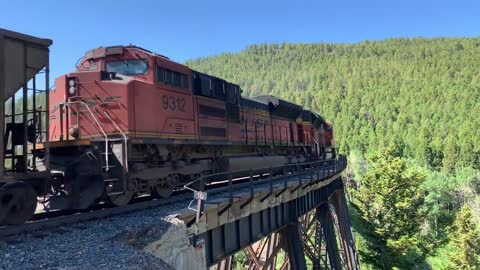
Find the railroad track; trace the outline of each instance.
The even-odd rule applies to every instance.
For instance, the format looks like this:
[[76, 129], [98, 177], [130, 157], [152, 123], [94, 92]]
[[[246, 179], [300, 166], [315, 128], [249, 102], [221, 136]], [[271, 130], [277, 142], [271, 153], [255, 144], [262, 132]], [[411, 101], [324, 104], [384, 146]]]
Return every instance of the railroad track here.
[[[122, 214], [127, 214], [135, 211], [164, 206], [185, 201], [186, 205], [193, 199], [192, 192], [183, 189], [176, 191], [169, 199], [155, 199], [151, 196], [145, 196], [134, 199], [131, 204], [120, 207], [114, 207], [104, 204], [100, 204], [85, 210], [61, 210], [49, 212], [42, 212], [35, 215], [32, 220], [22, 225], [8, 226], [0, 227], [0, 240], [8, 238], [16, 235], [54, 228], [60, 226], [73, 224], [93, 220], [99, 219]], [[221, 181], [208, 187], [209, 194], [214, 194], [223, 192], [228, 185], [228, 181]], [[236, 180], [236, 185], [248, 184], [245, 179]], [[254, 176], [255, 181], [261, 176]]]
[[41, 219], [33, 220], [21, 225], [0, 227], [0, 240], [10, 236], [58, 227], [59, 226], [73, 224], [112, 216], [121, 214], [125, 214], [136, 211], [146, 209], [157, 207], [174, 203], [184, 200], [187, 202], [193, 197], [190, 192], [167, 199], [157, 199], [136, 203], [135, 203], [120, 207], [107, 207], [99, 209], [92, 209], [85, 211], [78, 211], [53, 217], [45, 217]]

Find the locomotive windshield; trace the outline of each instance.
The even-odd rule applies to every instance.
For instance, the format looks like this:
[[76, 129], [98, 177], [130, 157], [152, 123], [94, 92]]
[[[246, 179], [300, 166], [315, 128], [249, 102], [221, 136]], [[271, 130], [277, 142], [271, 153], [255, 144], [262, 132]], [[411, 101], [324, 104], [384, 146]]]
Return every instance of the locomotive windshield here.
[[129, 60], [115, 61], [106, 63], [106, 71], [109, 72], [114, 72], [119, 74], [128, 75], [141, 75], [146, 73], [148, 69], [147, 61], [139, 59], [135, 59], [137, 60]]

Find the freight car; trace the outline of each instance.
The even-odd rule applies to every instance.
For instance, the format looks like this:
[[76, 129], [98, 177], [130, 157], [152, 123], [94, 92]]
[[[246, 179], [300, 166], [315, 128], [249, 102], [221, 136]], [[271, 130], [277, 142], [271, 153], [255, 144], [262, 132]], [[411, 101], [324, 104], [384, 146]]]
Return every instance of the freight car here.
[[0, 28], [0, 128], [1, 132], [0, 145], [0, 224], [21, 224], [31, 217], [37, 206], [37, 196], [43, 196], [48, 194], [47, 182], [50, 176], [49, 169], [36, 162], [41, 160], [48, 165], [48, 120], [48, 99], [49, 71], [48, 66], [50, 40], [30, 36]]
[[48, 191], [38, 193], [46, 197], [43, 201], [46, 207], [54, 209], [83, 209], [102, 201], [118, 206], [125, 205], [137, 194], [152, 194], [157, 197], [169, 197], [174, 189], [203, 175], [222, 172], [254, 169], [259, 173], [267, 173], [270, 167], [314, 160], [335, 158], [332, 125], [317, 114], [292, 103], [273, 96], [242, 97], [240, 87], [223, 79], [196, 71], [162, 56], [136, 46], [113, 46], [94, 49], [86, 53], [77, 66], [76, 71], [59, 77], [55, 81], [55, 89], [49, 92], [49, 120], [48, 139], [31, 152], [41, 158], [35, 159], [34, 166], [48, 168], [51, 177], [42, 182]]

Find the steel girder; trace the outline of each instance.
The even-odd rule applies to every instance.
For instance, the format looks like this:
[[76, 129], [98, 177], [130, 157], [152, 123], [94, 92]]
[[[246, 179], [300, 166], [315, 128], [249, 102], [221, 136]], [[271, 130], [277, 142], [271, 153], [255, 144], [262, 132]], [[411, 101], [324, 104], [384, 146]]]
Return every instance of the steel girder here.
[[356, 254], [353, 238], [351, 233], [342, 181], [340, 177], [337, 180], [320, 189], [312, 191], [299, 198], [259, 212], [203, 233], [198, 237], [205, 241], [207, 266], [216, 266], [217, 269], [233, 269], [235, 260], [233, 255], [242, 249], [247, 256], [248, 264], [248, 269], [306, 269], [307, 264], [316, 269], [358, 269]]

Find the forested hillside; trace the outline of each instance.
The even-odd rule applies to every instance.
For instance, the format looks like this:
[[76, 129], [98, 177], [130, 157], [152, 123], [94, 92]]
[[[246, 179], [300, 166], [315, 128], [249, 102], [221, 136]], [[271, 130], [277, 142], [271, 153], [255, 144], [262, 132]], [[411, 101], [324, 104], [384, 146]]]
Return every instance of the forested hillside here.
[[349, 156], [347, 184], [354, 183], [348, 189], [351, 212], [362, 269], [480, 269], [480, 50], [480, 38], [443, 38], [431, 39], [407, 38], [351, 44], [273, 44], [253, 45], [238, 53], [230, 53], [187, 61], [187, 65], [200, 71], [220, 77], [240, 85], [247, 96], [270, 94], [289, 100], [318, 112], [334, 124], [335, 139], [340, 152]]
[[445, 38], [435, 39], [414, 38], [410, 39], [392, 39], [379, 42], [365, 42], [353, 44], [285, 44], [253, 45], [238, 53], [231, 53], [188, 61], [190, 67], [240, 84], [245, 95], [273, 94], [303, 105], [318, 112], [334, 123], [337, 143], [343, 153], [355, 148], [361, 151], [377, 149], [389, 145], [395, 145], [403, 156], [415, 158], [418, 162], [437, 168], [443, 167], [450, 170], [456, 165], [478, 167], [480, 162], [480, 125], [480, 38], [462, 39]]

